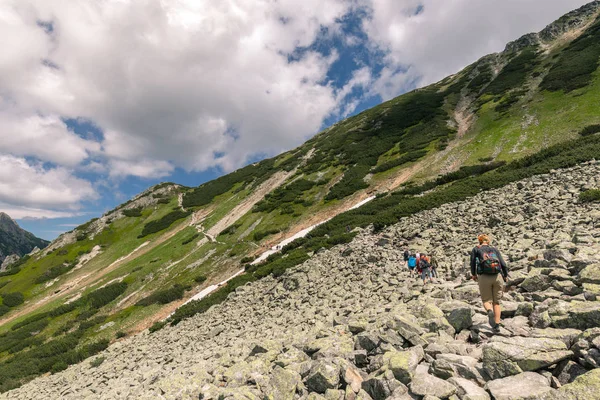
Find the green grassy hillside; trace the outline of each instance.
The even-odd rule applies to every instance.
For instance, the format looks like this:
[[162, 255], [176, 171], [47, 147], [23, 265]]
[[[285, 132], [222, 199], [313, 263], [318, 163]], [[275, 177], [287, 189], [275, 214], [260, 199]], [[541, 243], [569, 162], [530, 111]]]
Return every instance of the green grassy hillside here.
[[[508, 45], [503, 53], [486, 56], [460, 72], [437, 83], [400, 96], [332, 126], [294, 150], [248, 166], [192, 189], [168, 183], [155, 186], [118, 208], [61, 236], [42, 252], [30, 256], [0, 275], [0, 391], [6, 391], [42, 373], [60, 370], [101, 350], [110, 342], [146, 328], [175, 312], [166, 322], [176, 323], [221, 301], [240, 284], [278, 273], [309, 258], [313, 252], [352, 240], [354, 226], [380, 229], [407, 215], [539, 173], [600, 157], [600, 115], [596, 109], [600, 98], [600, 36], [599, 1], [559, 19], [542, 32], [526, 36]], [[249, 261], [275, 243], [306, 227], [336, 216], [306, 236], [291, 243], [259, 265], [250, 266]], [[190, 296], [233, 275], [242, 268], [247, 271], [204, 299], [177, 309]], [[377, 199], [355, 210], [344, 213], [350, 206], [375, 193]]]

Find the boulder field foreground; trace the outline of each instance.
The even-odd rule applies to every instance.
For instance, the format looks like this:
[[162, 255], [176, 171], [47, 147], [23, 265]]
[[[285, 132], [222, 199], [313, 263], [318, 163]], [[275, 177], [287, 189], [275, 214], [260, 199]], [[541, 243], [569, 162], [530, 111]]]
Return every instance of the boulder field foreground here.
[[[203, 399], [308, 400], [459, 399], [463, 400], [570, 399], [600, 399], [600, 233], [600, 204], [579, 204], [578, 197], [581, 190], [600, 187], [600, 163], [590, 163], [514, 183], [504, 188], [402, 219], [399, 223], [376, 235], [363, 229], [352, 243], [316, 253], [310, 260], [277, 278], [269, 277], [240, 288], [223, 303], [199, 315], [151, 334], [145, 333], [117, 342], [99, 355], [105, 359], [99, 366], [97, 358], [89, 359], [62, 372], [38, 378], [20, 388], [3, 394], [3, 398]], [[509, 263], [510, 277], [503, 305], [503, 327], [498, 335], [492, 333], [481, 305], [476, 283], [469, 280], [468, 255], [480, 232], [489, 232]], [[401, 256], [406, 247], [435, 255], [440, 263], [438, 283], [425, 285], [409, 275]]]

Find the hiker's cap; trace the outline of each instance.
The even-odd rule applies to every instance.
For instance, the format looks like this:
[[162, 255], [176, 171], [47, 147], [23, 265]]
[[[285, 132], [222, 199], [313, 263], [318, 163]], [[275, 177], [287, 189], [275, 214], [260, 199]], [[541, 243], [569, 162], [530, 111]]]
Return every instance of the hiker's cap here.
[[478, 237], [478, 240], [480, 244], [483, 243], [490, 243], [490, 240], [488, 235], [484, 234], [480, 234]]

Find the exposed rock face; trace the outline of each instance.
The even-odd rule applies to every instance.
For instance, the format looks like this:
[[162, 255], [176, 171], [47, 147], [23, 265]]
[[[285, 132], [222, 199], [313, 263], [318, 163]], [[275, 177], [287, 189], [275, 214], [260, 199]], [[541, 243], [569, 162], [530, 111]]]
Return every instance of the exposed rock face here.
[[[80, 398], [299, 399], [374, 400], [383, 399], [594, 399], [600, 389], [600, 303], [594, 294], [596, 282], [595, 266], [600, 262], [600, 203], [579, 204], [577, 199], [582, 187], [600, 186], [600, 164], [592, 163], [511, 184], [507, 187], [406, 218], [377, 236], [364, 229], [352, 243], [323, 251], [277, 278], [269, 277], [237, 289], [227, 301], [181, 323], [152, 334], [144, 333], [114, 344], [103, 353], [105, 361], [94, 369], [87, 360], [55, 375], [41, 377], [2, 396], [10, 398]], [[467, 257], [479, 232], [487, 230], [509, 263], [511, 273], [504, 299], [503, 326], [497, 334], [491, 330], [481, 304], [476, 283], [468, 279]], [[440, 280], [427, 286], [407, 273], [402, 254], [405, 248], [425, 251], [438, 257]]]
[[47, 246], [49, 242], [45, 240], [38, 238], [29, 232], [22, 229], [11, 217], [0, 211], [0, 266], [1, 264], [0, 271], [3, 271], [10, 266], [10, 263], [4, 264], [3, 262], [7, 257], [15, 255], [18, 257], [22, 257], [32, 251], [35, 247], [42, 248]]

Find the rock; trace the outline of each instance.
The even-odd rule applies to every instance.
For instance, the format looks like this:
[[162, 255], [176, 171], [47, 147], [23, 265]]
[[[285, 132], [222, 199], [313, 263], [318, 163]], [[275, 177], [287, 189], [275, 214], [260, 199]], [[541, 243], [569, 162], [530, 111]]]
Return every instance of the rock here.
[[418, 324], [418, 322], [415, 317], [410, 314], [395, 314], [392, 321], [387, 325], [391, 328], [394, 329], [405, 339], [415, 346], [419, 345], [424, 346], [428, 343], [420, 337], [425, 332]]
[[328, 389], [333, 389], [337, 388], [340, 380], [340, 371], [338, 366], [329, 360], [318, 360], [311, 370], [306, 380], [306, 385], [309, 390], [319, 393], [324, 393]]
[[442, 379], [448, 379], [452, 377], [459, 377], [478, 381], [482, 383], [485, 382], [477, 368], [478, 366], [478, 362], [475, 358], [467, 356], [462, 356], [451, 354], [439, 354], [432, 364], [429, 372]]
[[561, 260], [567, 262], [571, 261], [573, 257], [571, 253], [567, 250], [563, 249], [551, 249], [553, 250], [548, 250], [543, 253], [544, 259], [549, 261], [554, 260]]
[[508, 338], [496, 336], [483, 346], [483, 367], [490, 377], [496, 379], [512, 375], [516, 375], [526, 371], [535, 371], [559, 362], [572, 356], [573, 352], [568, 350], [564, 342], [556, 339], [540, 338], [510, 337]]
[[457, 393], [458, 397], [462, 400], [490, 400], [490, 396], [485, 389], [479, 386], [475, 383], [469, 380], [463, 378], [457, 377], [453, 377], [449, 379], [448, 378], [448, 382], [454, 385], [457, 389]]
[[355, 393], [359, 392], [362, 386], [363, 379], [359, 371], [355, 368], [351, 366], [348, 366], [344, 374], [344, 381]]
[[574, 344], [575, 340], [582, 332], [582, 331], [575, 329], [563, 329], [548, 328], [544, 329], [534, 329], [530, 331], [529, 336], [536, 338], [545, 338], [558, 339], [564, 342], [567, 348], [569, 348]]
[[408, 350], [406, 351], [385, 353], [384, 358], [387, 362], [387, 366], [393, 373], [396, 379], [406, 385], [410, 383], [415, 373], [417, 366], [423, 357], [419, 357], [416, 351]]
[[487, 383], [486, 387], [490, 392], [495, 400], [528, 400], [539, 399], [553, 391], [547, 378], [539, 374], [532, 372], [525, 372], [517, 375], [491, 381]]
[[567, 400], [571, 399], [582, 400], [597, 400], [600, 392], [600, 369], [595, 369], [577, 377], [572, 383], [570, 383], [562, 386], [552, 397], [548, 397], [549, 400]]
[[565, 360], [558, 364], [553, 373], [553, 375], [557, 378], [561, 385], [565, 385], [571, 382], [579, 376], [584, 374], [588, 371], [580, 365], [572, 361], [568, 360]]
[[600, 263], [597, 263], [586, 266], [579, 274], [579, 278], [582, 283], [600, 284]]
[[368, 323], [364, 320], [349, 320], [348, 324], [348, 328], [352, 334], [357, 334], [365, 331]]
[[409, 386], [411, 392], [420, 396], [435, 396], [441, 399], [446, 399], [457, 392], [456, 386], [446, 381], [431, 375], [424, 373], [417, 373]]
[[288, 371], [278, 366], [273, 369], [267, 387], [263, 390], [269, 400], [293, 400], [296, 392], [297, 385], [301, 383], [301, 376], [297, 373]]
[[551, 286], [551, 282], [549, 277], [545, 275], [536, 275], [527, 278], [520, 284], [520, 288], [528, 292], [539, 292], [543, 291], [547, 289]]
[[372, 376], [366, 379], [362, 384], [362, 389], [366, 392], [375, 400], [384, 400], [388, 399], [397, 388], [403, 386], [400, 382], [394, 379], [393, 375], [389, 375], [383, 374], [384, 375]]
[[449, 301], [451, 302], [446, 302], [440, 305], [441, 310], [443, 311], [448, 322], [457, 332], [459, 332], [464, 329], [469, 329], [473, 325], [472, 314], [473, 312], [471, 307], [466, 303], [459, 301]]
[[571, 328], [583, 330], [595, 327], [600, 326], [600, 301], [589, 301], [587, 302], [571, 302], [565, 315], [559, 315], [551, 318], [552, 320], [552, 325], [557, 328]]

